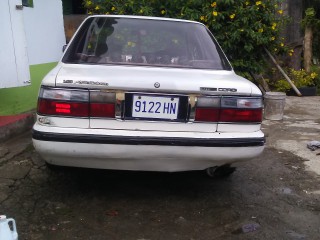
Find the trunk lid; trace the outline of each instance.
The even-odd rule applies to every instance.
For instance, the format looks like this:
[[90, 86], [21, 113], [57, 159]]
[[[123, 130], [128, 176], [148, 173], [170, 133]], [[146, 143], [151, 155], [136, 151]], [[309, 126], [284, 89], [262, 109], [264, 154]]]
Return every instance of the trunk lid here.
[[[251, 82], [237, 75], [232, 71], [220, 71], [197, 69], [158, 67], [106, 65], [62, 64], [56, 79], [56, 87], [66, 87], [92, 89], [116, 93], [118, 106], [118, 114], [117, 119], [90, 118], [90, 128], [114, 129], [123, 130], [164, 131], [210, 132], [217, 131], [218, 123], [203, 123], [195, 122], [188, 120], [193, 108], [195, 104], [194, 100], [196, 96], [256, 96], [261, 95], [260, 90]], [[158, 120], [145, 118], [141, 119], [133, 117], [132, 110], [133, 99], [137, 97], [160, 97], [179, 98], [180, 102], [179, 109], [180, 119], [175, 121], [171, 120]]]
[[[148, 67], [107, 65], [63, 64], [56, 78], [56, 87], [71, 87], [95, 89], [108, 89], [128, 91], [137, 91], [177, 93], [201, 93], [211, 95], [221, 95], [225, 94], [232, 95], [242, 95], [249, 96], [253, 94], [261, 95], [259, 89], [249, 81], [237, 75], [232, 71], [216, 70], [190, 69], [186, 68]], [[157, 82], [161, 85], [157, 88], [153, 85]]]

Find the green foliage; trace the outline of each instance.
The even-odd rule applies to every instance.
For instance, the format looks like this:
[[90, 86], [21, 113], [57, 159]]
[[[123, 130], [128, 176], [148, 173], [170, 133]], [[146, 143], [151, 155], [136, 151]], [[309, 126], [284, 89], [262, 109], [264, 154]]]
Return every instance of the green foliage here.
[[318, 96], [320, 93], [320, 66], [318, 65], [314, 65], [312, 66], [311, 67], [311, 72], [317, 73], [316, 74], [316, 76], [314, 80], [315, 84], [317, 87]]
[[33, 8], [34, 7], [33, 0], [23, 0], [22, 3], [23, 6]]
[[[288, 75], [294, 84], [297, 88], [309, 86], [315, 86], [317, 82], [318, 76], [319, 75], [315, 72], [308, 73], [303, 69], [299, 70], [289, 69], [289, 73]], [[274, 86], [277, 91], [281, 91], [284, 92], [288, 91], [291, 87], [289, 83], [284, 79], [280, 79], [282, 80], [277, 81]]]
[[199, 21], [208, 27], [214, 35], [232, 63], [236, 71], [243, 72], [254, 72], [259, 73], [263, 68], [263, 63], [262, 56], [264, 53], [264, 46], [275, 53], [282, 53], [288, 50], [283, 43], [284, 39], [279, 37], [279, 32], [285, 20], [283, 16], [283, 12], [280, 8], [281, 0], [266, 0], [262, 1], [242, 0], [218, 0], [214, 1], [202, 0], [173, 0], [169, 1], [153, 0], [84, 0], [84, 5], [87, 9], [89, 14], [114, 14], [143, 15], [180, 18]]
[[312, 6], [311, 8], [307, 8], [305, 12], [305, 16], [302, 21], [303, 28], [304, 27], [310, 27], [314, 29], [314, 30], [318, 30], [318, 29], [320, 26], [320, 18], [319, 20], [316, 16], [316, 12], [314, 8]]
[[[304, 28], [308, 27], [312, 28], [313, 34], [313, 55], [318, 58], [320, 57], [319, 55], [320, 49], [319, 40], [320, 42], [320, 23], [319, 12], [317, 15], [317, 12], [313, 6], [308, 8], [305, 11], [305, 15], [302, 21], [302, 25]], [[320, 4], [320, 0], [318, 3], [316, 0], [314, 4]], [[318, 7], [318, 13], [320, 10], [318, 5]]]

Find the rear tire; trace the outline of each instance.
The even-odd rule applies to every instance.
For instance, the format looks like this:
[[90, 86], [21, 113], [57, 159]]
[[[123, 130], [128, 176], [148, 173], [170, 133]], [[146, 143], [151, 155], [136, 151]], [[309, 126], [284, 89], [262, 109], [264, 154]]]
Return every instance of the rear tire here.
[[221, 166], [217, 166], [208, 168], [205, 170], [207, 175], [212, 178], [224, 178], [229, 176], [237, 169], [234, 167], [229, 166], [231, 165], [225, 165]]

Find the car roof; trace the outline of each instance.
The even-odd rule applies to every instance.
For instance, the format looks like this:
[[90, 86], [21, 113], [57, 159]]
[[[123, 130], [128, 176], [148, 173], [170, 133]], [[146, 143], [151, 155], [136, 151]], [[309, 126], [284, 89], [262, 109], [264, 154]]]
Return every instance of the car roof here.
[[146, 19], [150, 20], [167, 21], [184, 22], [200, 24], [201, 25], [205, 25], [201, 23], [196, 21], [181, 19], [172, 18], [158, 17], [147, 16], [131, 15], [92, 15], [87, 18], [102, 17], [106, 17], [106, 18], [110, 17], [115, 18], [120, 18], [137, 19]]

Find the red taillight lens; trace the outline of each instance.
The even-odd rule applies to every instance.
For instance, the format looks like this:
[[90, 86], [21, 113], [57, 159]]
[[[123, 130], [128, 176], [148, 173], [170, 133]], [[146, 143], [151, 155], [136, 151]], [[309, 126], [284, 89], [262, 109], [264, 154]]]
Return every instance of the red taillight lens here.
[[56, 112], [59, 113], [59, 112], [62, 113], [70, 114], [71, 112], [71, 105], [68, 103], [56, 103]]
[[261, 122], [262, 120], [262, 109], [221, 109], [219, 122]]
[[109, 103], [91, 103], [90, 106], [90, 116], [93, 117], [103, 117], [114, 118], [115, 116], [115, 104]]
[[93, 90], [91, 91], [90, 92], [90, 117], [95, 117], [114, 118], [115, 116], [115, 108], [116, 96], [114, 92], [106, 92], [97, 90]]
[[229, 97], [225, 96], [221, 97], [213, 97], [199, 97], [197, 101], [195, 112], [195, 121], [208, 122], [262, 122], [262, 98], [256, 97]]
[[79, 103], [65, 102], [61, 102], [49, 99], [39, 99], [38, 104], [38, 112], [39, 114], [50, 115], [60, 115], [69, 116], [84, 117], [88, 117], [89, 115], [89, 104], [87, 103]]
[[219, 119], [219, 109], [205, 108], [197, 108], [195, 114], [195, 121], [212, 122], [217, 122]]
[[194, 121], [207, 122], [216, 122], [219, 120], [220, 102], [220, 97], [199, 97], [197, 98]]

